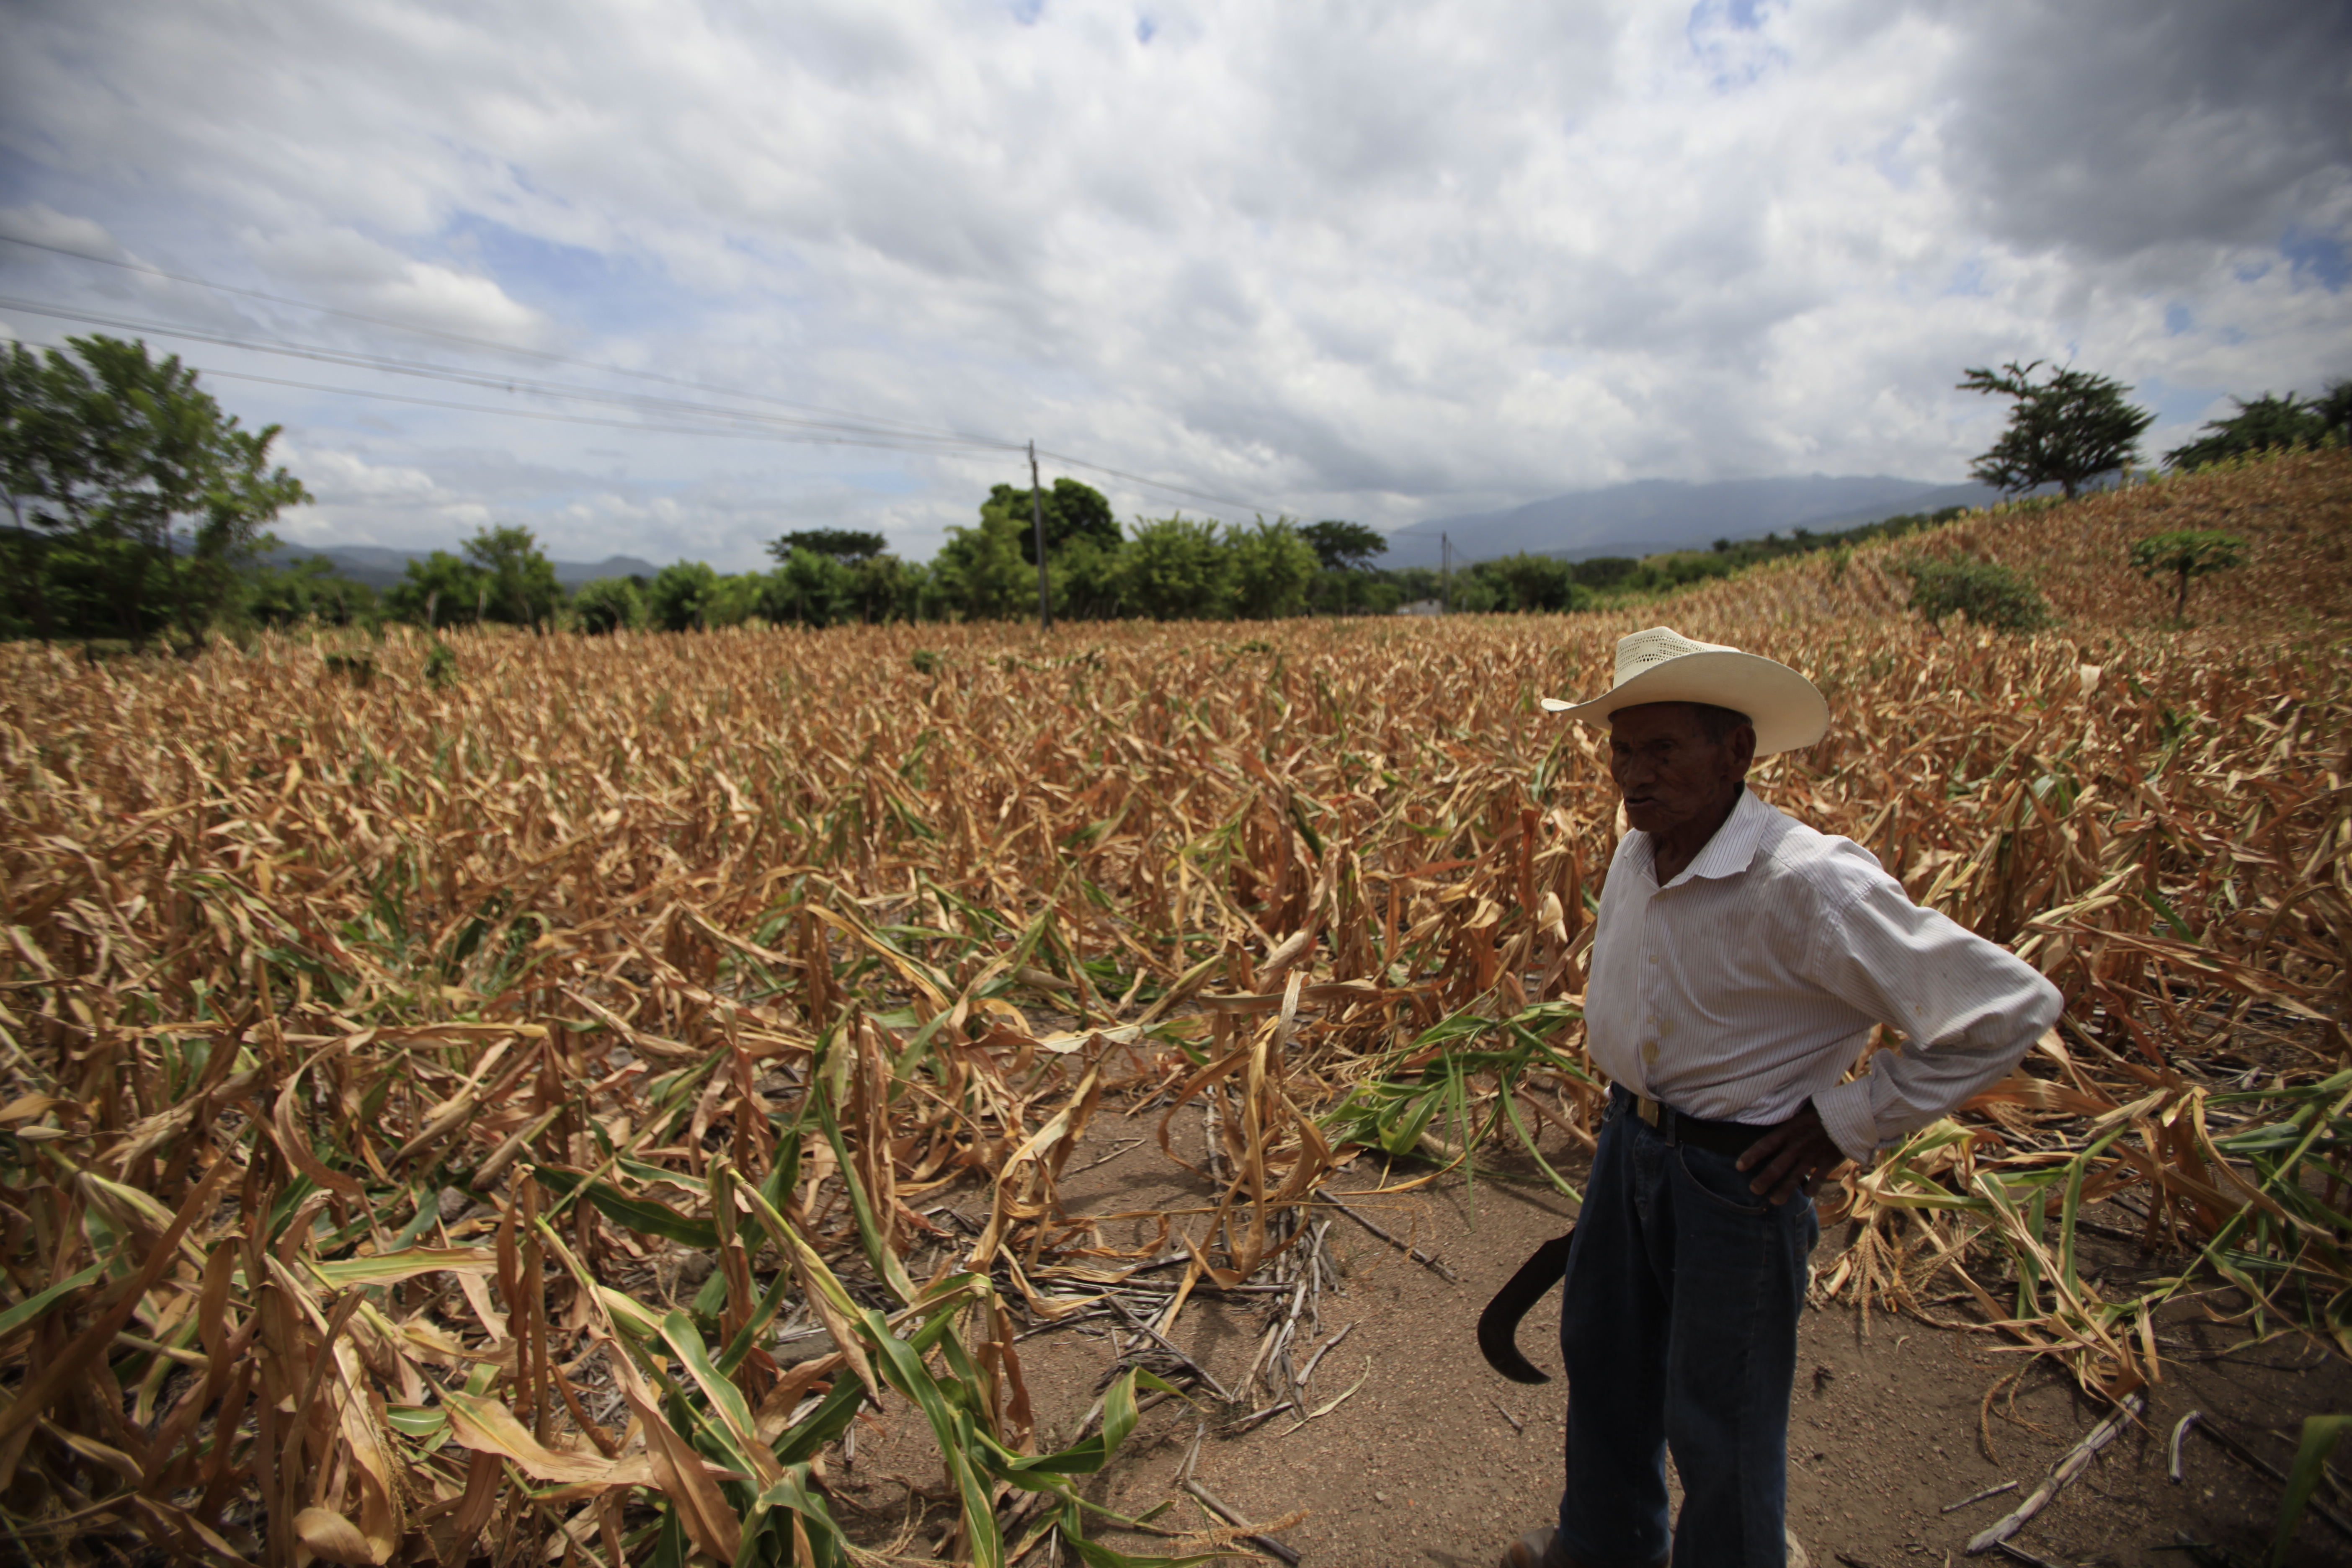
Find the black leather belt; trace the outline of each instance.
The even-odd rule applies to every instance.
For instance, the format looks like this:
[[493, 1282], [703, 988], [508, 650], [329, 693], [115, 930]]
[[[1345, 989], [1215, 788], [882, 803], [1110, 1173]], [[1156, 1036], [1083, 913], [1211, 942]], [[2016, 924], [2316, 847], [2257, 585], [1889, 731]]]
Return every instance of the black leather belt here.
[[1612, 1109], [1631, 1112], [1655, 1131], [1668, 1145], [1690, 1144], [1735, 1160], [1771, 1128], [1767, 1126], [1727, 1121], [1706, 1120], [1676, 1110], [1674, 1107], [1632, 1091], [1621, 1084], [1612, 1084]]

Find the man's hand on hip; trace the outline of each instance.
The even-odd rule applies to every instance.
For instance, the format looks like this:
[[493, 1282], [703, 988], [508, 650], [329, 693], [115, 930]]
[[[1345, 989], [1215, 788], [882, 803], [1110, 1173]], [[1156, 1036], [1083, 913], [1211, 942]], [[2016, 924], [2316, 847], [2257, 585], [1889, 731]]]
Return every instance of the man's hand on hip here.
[[1766, 1195], [1774, 1205], [1784, 1204], [1810, 1179], [1842, 1163], [1847, 1158], [1827, 1132], [1810, 1099], [1790, 1119], [1769, 1130], [1742, 1153], [1735, 1163], [1739, 1170], [1756, 1172], [1750, 1183], [1750, 1192]]

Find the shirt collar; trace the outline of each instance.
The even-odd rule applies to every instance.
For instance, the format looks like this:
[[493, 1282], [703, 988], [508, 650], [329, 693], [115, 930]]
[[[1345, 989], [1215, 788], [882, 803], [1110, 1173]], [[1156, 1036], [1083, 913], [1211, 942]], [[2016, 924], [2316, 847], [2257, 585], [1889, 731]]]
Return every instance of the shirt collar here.
[[1777, 813], [1745, 784], [1731, 814], [1681, 874], [1665, 886], [1672, 886], [1694, 879], [1723, 879], [1738, 875], [1749, 868], [1766, 830]]

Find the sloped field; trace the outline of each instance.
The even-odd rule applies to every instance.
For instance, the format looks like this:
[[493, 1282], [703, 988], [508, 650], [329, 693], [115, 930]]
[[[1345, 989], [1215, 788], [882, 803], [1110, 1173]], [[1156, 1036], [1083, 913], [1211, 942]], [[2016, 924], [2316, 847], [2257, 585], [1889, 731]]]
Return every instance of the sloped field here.
[[[2347, 964], [2352, 918], [2350, 459], [2326, 453], [1957, 526], [1835, 561], [1788, 563], [1636, 616], [1232, 626], [887, 628], [583, 639], [459, 638], [442, 682], [412, 637], [369, 655], [287, 638], [184, 664], [99, 664], [24, 645], [0, 649], [5, 1041], [0, 1502], [22, 1541], [133, 1536], [204, 1561], [659, 1560], [841, 1561], [822, 1467], [867, 1392], [930, 1423], [978, 1563], [1087, 1531], [1066, 1477], [1104, 1464], [1133, 1415], [1132, 1380], [1106, 1391], [1099, 1425], [1040, 1462], [1013, 1337], [1178, 1258], [1142, 1310], [1172, 1332], [1187, 1293], [1318, 1277], [1304, 1207], [1349, 1143], [1441, 1161], [1591, 1119], [1573, 1000], [1615, 815], [1595, 734], [1542, 715], [1537, 696], [1601, 688], [1615, 635], [1657, 619], [1807, 669], [1838, 714], [1828, 741], [1759, 771], [1767, 799], [1876, 851], [1920, 897], [2029, 956], [2070, 996], [2063, 1029], [1959, 1128], [1931, 1129], [1852, 1185], [1855, 1244], [1828, 1268], [1834, 1288], [1904, 1303], [1934, 1276], [2113, 1398], [2157, 1371], [2159, 1289], [2110, 1300], [2073, 1263], [2080, 1206], [2121, 1200], [2240, 1311], [2346, 1334]], [[1097, 1110], [1153, 1096], [1205, 1115], [1219, 1202], [1137, 1242], [1060, 1209], [1055, 1184]], [[2030, 641], [1918, 623], [1893, 563], [1916, 552], [1977, 553], [2033, 571], [2063, 624]], [[2251, 563], [2192, 593], [2193, 630], [2166, 629], [2167, 591], [2125, 571], [2131, 539], [2189, 525], [2245, 534]], [[1136, 1328], [1131, 1364], [1185, 1383], [1186, 1370]], [[1294, 1397], [1273, 1356], [1240, 1407]]]

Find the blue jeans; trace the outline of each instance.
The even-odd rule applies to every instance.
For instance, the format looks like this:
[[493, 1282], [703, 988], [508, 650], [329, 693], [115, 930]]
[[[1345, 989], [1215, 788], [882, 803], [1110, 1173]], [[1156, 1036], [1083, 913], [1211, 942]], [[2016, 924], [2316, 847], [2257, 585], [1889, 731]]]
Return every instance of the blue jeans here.
[[1583, 1568], [1645, 1568], [1669, 1561], [1664, 1457], [1670, 1447], [1685, 1496], [1671, 1541], [1675, 1568], [1780, 1568], [1784, 1561], [1787, 1425], [1808, 1256], [1820, 1233], [1811, 1199], [1801, 1193], [1778, 1207], [1747, 1190], [1750, 1176], [1726, 1156], [1686, 1144], [1673, 1145], [1630, 1110], [1631, 1098], [1619, 1089], [1612, 1096], [1566, 1269], [1560, 1337], [1570, 1390], [1559, 1542]]

